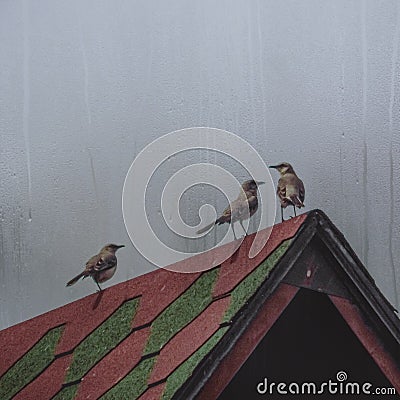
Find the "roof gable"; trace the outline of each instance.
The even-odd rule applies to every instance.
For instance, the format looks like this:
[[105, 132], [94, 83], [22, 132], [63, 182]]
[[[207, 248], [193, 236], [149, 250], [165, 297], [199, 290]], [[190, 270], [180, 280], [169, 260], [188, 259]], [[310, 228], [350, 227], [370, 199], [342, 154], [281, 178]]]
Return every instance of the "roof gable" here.
[[297, 233], [290, 247], [282, 256], [269, 276], [246, 305], [245, 312], [237, 314], [234, 323], [213, 354], [209, 354], [209, 360], [205, 360], [192, 377], [173, 399], [183, 399], [192, 398], [197, 395], [196, 400], [216, 398], [238, 370], [297, 294], [299, 288], [303, 287], [327, 294], [332, 302], [365, 348], [367, 349], [393, 386], [400, 392], [400, 322], [391, 305], [381, 293], [370, 275], [339, 231], [320, 209], [310, 212], [307, 219]]

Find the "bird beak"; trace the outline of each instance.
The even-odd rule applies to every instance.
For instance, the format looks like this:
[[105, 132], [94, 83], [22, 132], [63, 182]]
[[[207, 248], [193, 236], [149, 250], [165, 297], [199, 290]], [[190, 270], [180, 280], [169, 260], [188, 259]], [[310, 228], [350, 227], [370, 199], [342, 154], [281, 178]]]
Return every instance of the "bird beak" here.
[[256, 182], [258, 186], [261, 185], [265, 184], [265, 182], [263, 181], [258, 181]]
[[268, 167], [270, 168], [277, 169], [278, 167], [279, 166], [275, 166], [271, 165], [271, 166]]
[[117, 249], [125, 247], [125, 245], [119, 245], [115, 247], [119, 248]]

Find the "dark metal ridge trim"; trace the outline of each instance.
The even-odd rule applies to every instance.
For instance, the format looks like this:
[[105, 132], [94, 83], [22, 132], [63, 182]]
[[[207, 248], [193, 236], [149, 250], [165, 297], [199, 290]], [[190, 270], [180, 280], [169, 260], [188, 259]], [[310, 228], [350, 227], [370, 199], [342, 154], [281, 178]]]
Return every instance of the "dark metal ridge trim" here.
[[[346, 275], [358, 290], [358, 293], [350, 289], [352, 294], [360, 306], [366, 303], [400, 345], [400, 321], [394, 312], [395, 309], [382, 293], [376, 285], [374, 280], [348, 243], [344, 236], [323, 212], [319, 210], [313, 211], [318, 222], [317, 234], [333, 255]], [[370, 311], [364, 305], [363, 311], [370, 315]]]
[[[203, 360], [197, 367], [190, 378], [178, 390], [173, 397], [174, 400], [189, 400], [195, 398], [210, 378], [221, 362], [232, 349], [238, 340], [257, 316], [259, 312], [266, 300], [275, 290], [287, 273], [292, 267], [308, 245], [316, 233], [318, 221], [313, 212], [310, 212], [306, 219], [295, 235], [288, 249], [275, 266], [268, 277], [259, 288], [249, 301], [244, 311], [240, 312], [234, 319], [232, 326], [208, 355]], [[295, 240], [301, 236], [303, 240]]]

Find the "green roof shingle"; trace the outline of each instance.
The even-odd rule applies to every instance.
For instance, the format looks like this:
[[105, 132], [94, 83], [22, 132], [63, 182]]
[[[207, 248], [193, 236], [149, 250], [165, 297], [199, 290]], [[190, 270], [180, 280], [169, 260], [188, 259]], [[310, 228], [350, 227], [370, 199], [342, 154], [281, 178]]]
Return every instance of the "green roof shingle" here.
[[212, 297], [212, 289], [218, 275], [218, 269], [214, 269], [204, 273], [194, 282], [192, 286], [164, 310], [153, 322], [150, 336], [145, 349], [144, 354], [150, 354], [159, 351], [167, 341], [177, 333], [181, 329], [193, 320], [211, 303]]
[[0, 399], [5, 400], [9, 400], [20, 390], [31, 381], [45, 369], [47, 368], [54, 359], [54, 352], [63, 330], [63, 325], [50, 330], [18, 361], [0, 378]]
[[124, 303], [107, 319], [77, 346], [73, 354], [73, 360], [66, 376], [66, 382], [72, 382], [82, 378], [101, 358], [120, 343], [131, 331], [131, 324], [139, 302], [139, 298], [135, 298]]

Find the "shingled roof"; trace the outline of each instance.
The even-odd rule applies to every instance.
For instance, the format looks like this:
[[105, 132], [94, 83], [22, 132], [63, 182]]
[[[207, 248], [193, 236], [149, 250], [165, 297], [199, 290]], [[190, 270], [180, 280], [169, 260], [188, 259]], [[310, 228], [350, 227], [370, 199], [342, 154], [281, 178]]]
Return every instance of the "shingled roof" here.
[[[221, 265], [200, 273], [178, 273], [160, 269], [125, 282], [4, 330], [0, 332], [0, 399], [142, 399], [201, 398], [211, 400], [219, 395], [301, 287], [326, 293], [391, 382], [399, 390], [400, 375], [398, 361], [391, 350], [400, 344], [400, 326], [392, 307], [382, 295], [343, 237], [324, 214], [317, 210], [274, 226], [268, 243], [255, 258], [247, 258], [254, 235], [247, 236], [238, 251]], [[331, 279], [324, 279], [324, 272], [313, 262], [304, 264], [305, 271], [294, 268], [300, 256], [306, 252], [315, 236], [329, 248], [329, 254], [340, 262], [349, 285], [341, 285]], [[193, 257], [182, 263], [198, 265], [209, 261], [209, 254]]]

